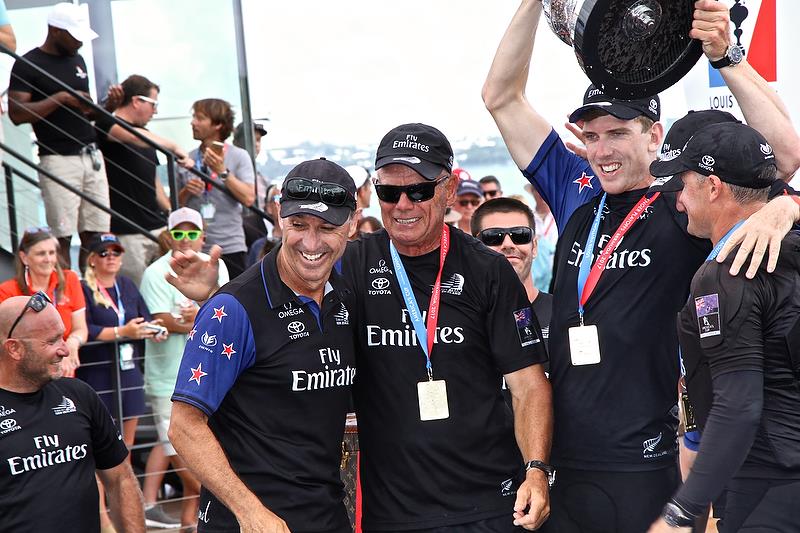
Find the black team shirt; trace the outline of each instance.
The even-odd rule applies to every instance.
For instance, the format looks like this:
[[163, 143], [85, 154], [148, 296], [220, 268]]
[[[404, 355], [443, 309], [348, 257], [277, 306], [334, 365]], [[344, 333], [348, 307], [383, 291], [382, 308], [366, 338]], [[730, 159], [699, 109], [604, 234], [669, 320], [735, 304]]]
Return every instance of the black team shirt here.
[[[510, 522], [522, 460], [514, 435], [512, 416], [500, 392], [501, 376], [547, 360], [538, 325], [524, 290], [508, 260], [459, 230], [450, 228], [451, 246], [443, 268], [440, 314], [431, 360], [435, 379], [445, 379], [450, 416], [445, 420], [420, 421], [417, 383], [426, 379], [425, 359], [406, 309], [390, 256], [388, 234], [383, 230], [350, 244], [343, 260], [343, 271], [358, 298], [358, 378], [354, 387], [360, 439], [364, 529], [387, 530], [416, 529], [461, 524], [507, 514]], [[439, 249], [418, 257], [401, 257], [420, 310], [426, 314], [439, 263]]]
[[[78, 110], [70, 107], [59, 107], [48, 116], [33, 123], [33, 129], [40, 144], [39, 155], [77, 155], [84, 145], [96, 141], [94, 127]], [[22, 56], [77, 91], [89, 92], [89, 81], [85, 62], [80, 55], [70, 56], [58, 56], [45, 53], [39, 48], [35, 48]], [[32, 102], [37, 102], [63, 90], [59, 85], [49, 79], [32, 67], [21, 61], [16, 61], [11, 70], [9, 90], [30, 93]]]
[[113, 423], [110, 415], [94, 391], [85, 383], [77, 379], [61, 378], [32, 393], [14, 393], [0, 388], [0, 530], [27, 533], [62, 531], [100, 532], [97, 484], [95, 480], [95, 470], [115, 467], [127, 459], [128, 451]]
[[[201, 308], [188, 339], [172, 399], [193, 405], [208, 415], [209, 427], [219, 441], [234, 471], [266, 507], [286, 521], [291, 532], [341, 532], [351, 528], [343, 502], [344, 491], [339, 472], [342, 436], [356, 370], [348, 293], [334, 271], [320, 309], [314, 301], [296, 294], [279, 279], [276, 262], [279, 245], [261, 261], [224, 286]], [[204, 487], [201, 492], [198, 532], [238, 531], [237, 518]]]
[[[554, 261], [553, 292], [555, 296], [549, 333], [550, 377], [553, 388], [554, 420], [553, 463], [558, 467], [610, 471], [649, 471], [675, 464], [679, 365], [676, 319], [687, 298], [690, 280], [711, 249], [709, 242], [689, 236], [685, 214], [676, 211], [675, 193], [662, 194], [642, 215], [620, 242], [585, 307], [584, 323], [597, 326], [601, 357], [600, 364], [577, 366], [571, 365], [568, 328], [579, 325], [577, 286], [578, 271], [589, 232], [603, 191], [589, 164], [568, 151], [553, 130], [523, 174], [533, 182], [551, 208], [559, 228], [559, 240]], [[646, 189], [608, 196], [593, 253], [595, 259]]]

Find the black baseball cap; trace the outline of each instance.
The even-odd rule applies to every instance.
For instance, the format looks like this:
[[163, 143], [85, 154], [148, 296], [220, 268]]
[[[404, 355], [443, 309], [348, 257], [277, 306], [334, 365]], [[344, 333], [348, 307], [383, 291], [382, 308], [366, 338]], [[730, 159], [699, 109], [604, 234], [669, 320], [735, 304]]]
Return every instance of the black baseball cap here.
[[717, 110], [701, 110], [699, 111], [690, 111], [683, 117], [675, 122], [670, 128], [666, 135], [659, 154], [659, 160], [666, 161], [673, 159], [679, 155], [692, 136], [704, 127], [712, 124], [725, 123], [736, 123], [741, 122], [728, 112]]
[[91, 239], [88, 245], [88, 250], [93, 253], [98, 253], [109, 247], [114, 247], [119, 249], [124, 252], [124, 248], [116, 235], [112, 233], [99, 233]]
[[585, 92], [582, 106], [577, 109], [570, 115], [569, 120], [574, 123], [581, 119], [586, 112], [592, 110], [601, 110], [621, 120], [632, 120], [642, 115], [654, 121], [659, 121], [661, 108], [659, 95], [635, 100], [624, 100], [610, 97], [591, 84]]
[[452, 148], [449, 142], [442, 132], [434, 127], [419, 123], [402, 124], [389, 131], [382, 139], [377, 149], [375, 166], [376, 170], [390, 164], [401, 164], [412, 169], [428, 180], [436, 180], [444, 169], [449, 173], [452, 171], [454, 157]]
[[674, 191], [682, 189], [682, 183], [678, 176], [685, 171], [694, 171], [705, 176], [716, 175], [724, 182], [742, 187], [757, 189], [771, 186], [775, 179], [766, 181], [758, 178], [766, 166], [776, 166], [775, 156], [772, 147], [760, 133], [747, 125], [736, 122], [724, 122], [705, 126], [695, 133], [686, 144], [679, 155], [672, 159], [654, 161], [650, 167], [651, 174], [658, 178], [672, 178], [655, 182], [649, 191]]
[[[302, 214], [312, 215], [321, 218], [329, 223], [340, 226], [346, 222], [355, 209], [356, 186], [350, 174], [342, 167], [335, 163], [324, 158], [304, 161], [293, 168], [285, 177], [281, 191], [280, 210], [281, 218]], [[331, 205], [324, 202], [319, 189], [324, 184], [332, 184], [341, 186], [347, 192], [347, 198], [344, 205]], [[292, 198], [286, 187], [293, 178], [303, 178], [312, 183], [302, 188], [309, 194], [307, 198], [300, 199]]]

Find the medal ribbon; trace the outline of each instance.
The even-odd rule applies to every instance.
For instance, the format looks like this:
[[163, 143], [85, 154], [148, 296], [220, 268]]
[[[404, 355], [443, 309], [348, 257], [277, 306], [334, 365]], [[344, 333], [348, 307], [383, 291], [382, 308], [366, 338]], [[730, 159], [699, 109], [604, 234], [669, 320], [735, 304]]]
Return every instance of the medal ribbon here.
[[581, 325], [583, 324], [584, 307], [594, 290], [605, 269], [606, 264], [624, 236], [628, 233], [648, 207], [660, 196], [660, 191], [649, 197], [645, 195], [641, 198], [624, 219], [600, 254], [593, 266], [591, 266], [591, 259], [594, 249], [606, 199], [607, 193], [602, 196], [590, 231], [588, 236], [580, 266], [578, 278], [578, 309]]
[[118, 317], [119, 326], [123, 326], [125, 317], [125, 309], [121, 298], [121, 294], [116, 280], [115, 279], [114, 286], [117, 296], [116, 301], [116, 305], [106, 288], [98, 285], [100, 291], [109, 301], [114, 310]]
[[389, 245], [391, 257], [403, 298], [418, 339], [426, 358], [426, 365], [429, 381], [433, 381], [431, 357], [439, 315], [441, 291], [441, 277], [446, 257], [449, 251], [450, 239], [449, 225], [445, 224], [443, 226], [440, 247], [440, 262], [437, 275], [432, 292], [427, 315], [427, 324], [423, 325], [422, 317], [408, 277], [398, 251], [390, 239]]

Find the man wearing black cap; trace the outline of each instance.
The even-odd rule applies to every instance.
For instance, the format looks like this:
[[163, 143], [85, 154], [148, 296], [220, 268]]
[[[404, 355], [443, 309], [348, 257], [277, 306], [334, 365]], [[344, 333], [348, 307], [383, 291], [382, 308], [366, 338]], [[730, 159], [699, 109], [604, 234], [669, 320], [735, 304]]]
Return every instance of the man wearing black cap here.
[[244, 531], [348, 533], [352, 531], [344, 505], [339, 469], [341, 439], [356, 371], [349, 293], [333, 266], [340, 259], [355, 221], [355, 184], [346, 171], [334, 163], [323, 159], [303, 162], [290, 171], [284, 182], [281, 199], [282, 242], [270, 254], [217, 292], [200, 310], [188, 337], [175, 388], [169, 434], [171, 442], [202, 483], [198, 531]]
[[[455, 201], [458, 180], [452, 176], [453, 153], [449, 142], [438, 129], [422, 124], [404, 124], [387, 133], [377, 149], [375, 190], [380, 204], [385, 229], [350, 243], [341, 268], [358, 302], [351, 319], [357, 320], [358, 376], [354, 390], [358, 416], [363, 504], [362, 531], [511, 532], [519, 526], [535, 530], [549, 514], [548, 485], [555, 477], [548, 463], [552, 420], [550, 389], [541, 365], [546, 359], [541, 333], [525, 291], [508, 261], [457, 229], [444, 224], [445, 209]], [[180, 277], [170, 281], [193, 298], [205, 298], [216, 276], [213, 266], [190, 256], [174, 258], [172, 265]], [[499, 392], [502, 376], [513, 390], [514, 420]], [[282, 197], [281, 214], [286, 214]]]
[[688, 215], [688, 230], [693, 236], [712, 240], [714, 250], [692, 279], [690, 298], [679, 315], [679, 332], [692, 416], [687, 422], [703, 430], [702, 445], [689, 477], [667, 506], [650, 532], [666, 532], [689, 526], [726, 487], [727, 503], [720, 531], [798, 531], [797, 504], [800, 495], [800, 361], [796, 355], [800, 350], [800, 262], [800, 234], [792, 232], [783, 241], [776, 269], [770, 274], [761, 268], [752, 279], [729, 275], [730, 259], [721, 264], [712, 260], [736, 227], [765, 204], [776, 177], [776, 158], [768, 141], [751, 127], [736, 123], [708, 125], [695, 134], [676, 158], [654, 162], [650, 172], [660, 180], [652, 190], [679, 191], [677, 208]]
[[[569, 119], [580, 123], [589, 162], [569, 153], [551, 126], [530, 106], [524, 94], [535, 33], [543, 7], [539, 0], [524, 0], [499, 47], [484, 88], [483, 98], [501, 130], [512, 157], [551, 207], [562, 239], [555, 258], [554, 305], [549, 341], [555, 425], [552, 459], [560, 474], [552, 496], [552, 516], [546, 527], [551, 531], [637, 532], [647, 530], [679, 481], [675, 458], [678, 364], [675, 316], [685, 302], [691, 277], [708, 253], [708, 244], [687, 235], [685, 215], [676, 211], [673, 193], [647, 194], [653, 178], [648, 171], [663, 137], [658, 96], [629, 102], [610, 98], [594, 87], [588, 87], [583, 104]], [[775, 94], [744, 64], [721, 69], [748, 117], [780, 139], [771, 142], [781, 153], [794, 154], [797, 138]], [[702, 39], [705, 53], [714, 60], [723, 55], [728, 39], [727, 8], [719, 3], [702, 1], [696, 4], [694, 38]], [[788, 199], [776, 205], [787, 219], [796, 214]], [[759, 264], [766, 245], [757, 238], [755, 265]]]

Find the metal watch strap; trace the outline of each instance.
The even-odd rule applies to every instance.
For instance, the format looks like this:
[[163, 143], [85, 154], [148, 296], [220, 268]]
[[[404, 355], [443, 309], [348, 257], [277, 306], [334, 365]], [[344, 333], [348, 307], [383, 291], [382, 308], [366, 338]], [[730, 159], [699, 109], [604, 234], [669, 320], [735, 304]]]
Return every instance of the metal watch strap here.
[[692, 527], [695, 523], [695, 518], [691, 516], [680, 506], [672, 500], [666, 504], [661, 515], [664, 520], [670, 527], [681, 528]]
[[556, 472], [554, 467], [545, 463], [541, 461], [535, 460], [531, 460], [525, 464], [525, 473], [532, 469], [536, 469], [540, 470], [546, 474], [548, 482], [548, 486], [551, 487], [555, 484], [555, 476]]

